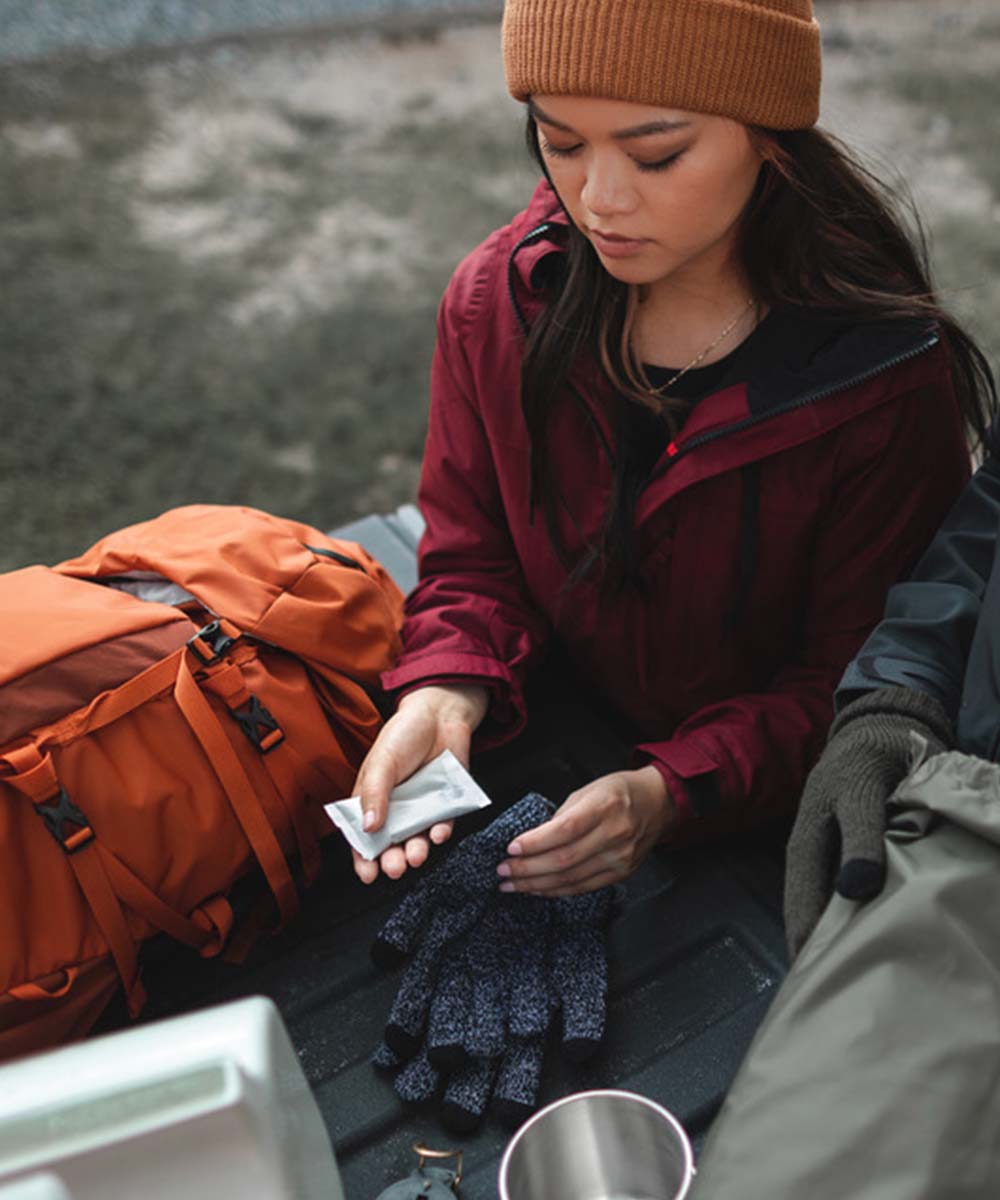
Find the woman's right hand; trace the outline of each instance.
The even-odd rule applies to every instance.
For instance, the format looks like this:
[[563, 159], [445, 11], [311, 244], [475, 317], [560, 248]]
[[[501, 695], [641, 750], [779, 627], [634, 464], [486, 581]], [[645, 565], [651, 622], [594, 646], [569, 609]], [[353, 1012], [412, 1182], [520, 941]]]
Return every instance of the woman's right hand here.
[[[400, 700], [397, 711], [384, 725], [359, 770], [353, 794], [360, 796], [366, 831], [375, 831], [383, 825], [388, 811], [390, 792], [422, 766], [447, 749], [467, 768], [472, 734], [484, 718], [490, 700], [486, 686], [475, 684], [447, 684], [422, 687], [408, 693]], [[367, 861], [353, 850], [355, 872], [363, 883], [373, 883], [382, 869], [390, 878], [398, 879], [408, 867], [420, 867], [426, 860], [430, 847], [427, 836], [409, 838], [403, 846], [390, 846], [377, 861]], [[451, 835], [452, 822], [434, 825], [429, 832], [430, 841], [440, 845]]]

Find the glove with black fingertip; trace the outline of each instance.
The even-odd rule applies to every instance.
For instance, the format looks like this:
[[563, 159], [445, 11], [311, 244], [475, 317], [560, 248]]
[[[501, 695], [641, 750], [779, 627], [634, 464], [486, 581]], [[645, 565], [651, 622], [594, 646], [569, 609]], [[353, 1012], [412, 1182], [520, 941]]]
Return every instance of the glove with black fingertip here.
[[913, 733], [925, 741], [930, 755], [953, 748], [954, 732], [948, 715], [935, 697], [915, 689], [892, 687], [867, 693], [844, 708], [831, 725], [826, 748], [807, 780], [787, 848], [784, 905], [786, 936], [790, 954], [793, 958], [807, 941], [833, 893], [854, 900], [868, 900], [883, 890], [886, 868], [884, 841], [889, 799], [910, 770], [914, 754]]

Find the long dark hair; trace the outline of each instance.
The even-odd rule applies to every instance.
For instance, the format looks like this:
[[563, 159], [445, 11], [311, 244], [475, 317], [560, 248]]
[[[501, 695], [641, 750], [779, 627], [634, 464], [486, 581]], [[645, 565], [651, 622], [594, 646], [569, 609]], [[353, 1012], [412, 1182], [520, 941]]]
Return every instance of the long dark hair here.
[[[985, 444], [997, 397], [992, 371], [982, 351], [939, 302], [932, 285], [926, 234], [912, 203], [896, 194], [831, 135], [817, 128], [777, 132], [751, 126], [749, 133], [763, 160], [758, 181], [742, 219], [739, 249], [753, 296], [766, 306], [793, 305], [860, 320], [919, 319], [935, 321], [949, 350], [954, 392], [972, 441]], [[616, 394], [641, 403], [653, 399], [643, 395], [642, 373], [630, 355], [630, 328], [635, 309], [635, 290], [605, 272], [588, 240], [570, 223], [565, 257], [557, 274], [547, 281], [545, 306], [528, 330], [522, 366], [522, 404], [530, 440], [532, 504], [541, 507], [554, 547], [570, 573], [570, 584], [598, 567], [612, 590], [633, 575], [636, 564], [631, 527], [637, 489], [620, 457], [614, 454], [614, 485], [599, 539], [575, 562], [570, 562], [558, 520], [560, 501], [556, 481], [548, 467], [548, 425], [553, 402], [573, 401], [570, 371], [582, 356], [589, 356]], [[529, 149], [548, 179], [534, 118], [529, 113], [526, 133]], [[676, 427], [681, 411], [667, 407], [665, 418]]]

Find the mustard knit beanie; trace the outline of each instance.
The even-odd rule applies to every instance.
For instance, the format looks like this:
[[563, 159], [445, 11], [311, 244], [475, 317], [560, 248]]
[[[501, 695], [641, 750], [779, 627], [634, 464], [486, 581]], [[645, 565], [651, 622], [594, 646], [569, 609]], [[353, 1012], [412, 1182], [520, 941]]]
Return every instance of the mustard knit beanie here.
[[740, 122], [775, 129], [807, 128], [818, 120], [821, 69], [820, 36], [810, 0], [506, 0], [503, 21], [503, 53], [508, 90], [522, 102], [533, 94], [594, 96], [731, 117]]

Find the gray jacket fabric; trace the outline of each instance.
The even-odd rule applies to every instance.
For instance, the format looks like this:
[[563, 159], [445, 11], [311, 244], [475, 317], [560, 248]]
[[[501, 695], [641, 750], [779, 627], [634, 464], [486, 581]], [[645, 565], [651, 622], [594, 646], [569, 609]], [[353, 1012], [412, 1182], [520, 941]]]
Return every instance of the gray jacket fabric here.
[[717, 1118], [704, 1148], [692, 1197], [707, 1200], [979, 1200], [1000, 1195], [1000, 766], [955, 751], [917, 761], [893, 797], [887, 841], [888, 874], [884, 893], [863, 905], [835, 896], [780, 989]]
[[935, 695], [955, 724], [959, 750], [996, 761], [1000, 756], [1000, 449], [1000, 420], [992, 437], [994, 448], [973, 477], [908, 579], [894, 586], [888, 594], [884, 617], [846, 670], [835, 696], [838, 711], [868, 690], [894, 686], [914, 688]]

